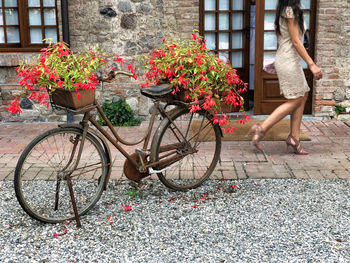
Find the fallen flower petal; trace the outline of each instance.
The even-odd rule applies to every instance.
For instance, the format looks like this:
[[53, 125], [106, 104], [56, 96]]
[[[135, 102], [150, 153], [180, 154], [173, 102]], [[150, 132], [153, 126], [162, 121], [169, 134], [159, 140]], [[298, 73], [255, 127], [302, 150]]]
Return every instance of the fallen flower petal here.
[[61, 236], [65, 235], [68, 231], [66, 228], [63, 233], [57, 234], [59, 233], [53, 233], [53, 235], [55, 238]]
[[124, 204], [121, 204], [125, 211], [128, 212], [126, 211], [130, 211], [133, 209], [128, 205], [125, 206]]

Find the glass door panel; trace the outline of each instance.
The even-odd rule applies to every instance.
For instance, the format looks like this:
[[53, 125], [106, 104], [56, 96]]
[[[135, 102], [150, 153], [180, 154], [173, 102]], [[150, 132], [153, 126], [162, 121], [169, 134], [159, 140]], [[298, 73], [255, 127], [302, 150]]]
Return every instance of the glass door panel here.
[[239, 49], [243, 48], [243, 37], [241, 32], [236, 32], [232, 34], [232, 48], [235, 49]]
[[311, 0], [301, 0], [301, 8], [304, 9], [310, 9], [311, 7]]
[[207, 13], [209, 14], [205, 14], [205, 30], [215, 30], [216, 26], [216, 15], [211, 13]]
[[219, 10], [229, 10], [229, 1], [231, 0], [220, 0], [219, 3]]
[[222, 13], [220, 14], [219, 15], [219, 30], [228, 30], [229, 28], [229, 14], [227, 13]]
[[206, 33], [205, 36], [206, 44], [207, 48], [211, 50], [216, 49], [216, 34], [214, 33]]
[[232, 23], [232, 29], [234, 30], [238, 30], [243, 29], [243, 14], [241, 13], [235, 13], [233, 14]]
[[275, 28], [274, 24], [275, 20], [275, 12], [266, 12], [265, 15], [264, 26], [264, 30], [274, 30]]
[[278, 0], [265, 0], [265, 10], [275, 10], [277, 6]]
[[40, 7], [40, 0], [28, 0], [28, 7]]
[[233, 10], [244, 10], [244, 0], [232, 0]]
[[208, 11], [212, 11], [216, 10], [216, 0], [205, 0], [205, 10]]

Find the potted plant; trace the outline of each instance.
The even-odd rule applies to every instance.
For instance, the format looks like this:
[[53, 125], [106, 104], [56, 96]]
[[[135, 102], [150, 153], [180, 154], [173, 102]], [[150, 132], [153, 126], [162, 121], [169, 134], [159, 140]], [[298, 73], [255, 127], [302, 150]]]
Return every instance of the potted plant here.
[[[176, 39], [166, 40], [162, 37], [162, 45], [158, 48], [154, 50], [148, 55], [143, 57], [143, 62], [147, 72], [145, 76], [146, 81], [139, 86], [146, 87], [164, 81], [172, 85], [173, 89], [173, 95], [180, 97], [187, 102], [191, 102], [189, 108], [189, 112], [195, 112], [202, 109], [207, 110], [213, 113], [213, 122], [217, 123], [221, 126], [226, 125], [225, 132], [233, 132], [235, 128], [232, 124], [228, 116], [224, 111], [228, 107], [232, 109], [237, 108], [243, 109], [243, 99], [241, 95], [247, 88], [247, 83], [242, 82], [236, 72], [229, 62], [225, 62], [217, 56], [213, 56], [207, 48], [204, 39], [193, 33], [191, 39], [187, 40], [182, 40]], [[249, 116], [243, 115], [244, 117], [238, 122], [244, 122], [249, 120]]]
[[[96, 75], [98, 71], [112, 70], [115, 62], [123, 66], [125, 60], [116, 55], [114, 56], [108, 56], [100, 50], [90, 50], [85, 53], [75, 54], [69, 49], [65, 43], [62, 42], [58, 43], [50, 43], [47, 48], [42, 49], [39, 58], [32, 63], [21, 62], [21, 64], [16, 70], [20, 79], [19, 82], [26, 94], [29, 90], [29, 99], [37, 100], [42, 105], [48, 107], [49, 95], [55, 104], [69, 108], [76, 109], [93, 103], [95, 98], [95, 90], [96, 86], [99, 82]], [[15, 98], [7, 109], [13, 113], [21, 112], [18, 102], [18, 98]], [[131, 65], [126, 66], [134, 74], [133, 78], [137, 78]]]

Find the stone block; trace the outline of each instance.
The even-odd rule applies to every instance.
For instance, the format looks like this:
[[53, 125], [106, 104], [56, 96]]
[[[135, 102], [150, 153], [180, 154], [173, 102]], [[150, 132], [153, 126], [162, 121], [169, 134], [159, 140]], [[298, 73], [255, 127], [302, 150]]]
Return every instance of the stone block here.
[[136, 8], [137, 12], [141, 13], [146, 14], [150, 13], [152, 8], [150, 4], [146, 2], [147, 3], [142, 3], [137, 5]]
[[343, 87], [339, 87], [339, 89], [338, 87], [334, 93], [334, 99], [337, 101], [341, 101], [345, 99], [346, 97], [346, 89]]
[[129, 1], [122, 1], [118, 3], [118, 10], [122, 12], [128, 12], [132, 11], [132, 7]]
[[137, 18], [135, 14], [124, 14], [121, 19], [121, 26], [123, 29], [127, 29], [134, 30], [136, 28], [137, 24]]
[[345, 122], [350, 120], [350, 114], [338, 114], [340, 115], [336, 115], [335, 118], [341, 121]]
[[345, 100], [339, 103], [337, 103], [337, 106], [340, 106], [345, 108], [350, 107], [350, 100]]
[[135, 55], [137, 53], [138, 49], [138, 47], [136, 43], [134, 42], [128, 41], [125, 45], [124, 49], [124, 53], [127, 55]]
[[13, 99], [12, 92], [7, 90], [2, 90], [1, 92], [1, 96], [2, 100], [11, 100]]
[[126, 103], [129, 104], [134, 114], [138, 114], [139, 103], [138, 102], [137, 98], [128, 98], [127, 100], [126, 98]]
[[100, 10], [100, 15], [101, 13], [104, 17], [109, 18], [116, 17], [117, 15], [116, 11], [113, 9], [109, 7], [105, 8], [104, 8]]

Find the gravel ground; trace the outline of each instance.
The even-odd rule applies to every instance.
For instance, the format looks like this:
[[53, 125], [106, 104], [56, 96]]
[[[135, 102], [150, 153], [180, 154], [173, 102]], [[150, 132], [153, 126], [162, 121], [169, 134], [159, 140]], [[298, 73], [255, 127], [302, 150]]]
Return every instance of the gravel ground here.
[[[110, 182], [108, 191], [104, 193], [97, 205], [82, 220], [83, 228], [77, 229], [74, 221], [54, 225], [37, 222], [25, 214], [16, 200], [12, 182], [0, 181], [0, 262], [185, 262], [350, 262], [350, 181], [323, 180], [323, 181], [285, 179], [267, 180], [221, 181], [212, 180], [205, 182], [202, 187], [186, 192], [174, 192], [169, 190], [158, 181], [147, 181], [142, 190], [131, 192], [131, 186], [125, 181]], [[133, 209], [127, 212], [120, 204], [128, 205]]]

